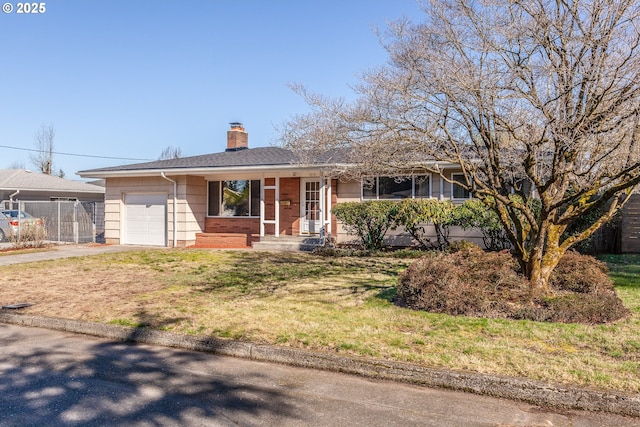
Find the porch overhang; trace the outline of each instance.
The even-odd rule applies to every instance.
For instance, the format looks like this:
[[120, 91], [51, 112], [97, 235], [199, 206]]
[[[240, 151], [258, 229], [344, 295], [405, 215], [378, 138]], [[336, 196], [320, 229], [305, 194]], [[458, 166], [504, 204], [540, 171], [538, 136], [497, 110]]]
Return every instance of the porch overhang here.
[[161, 168], [133, 170], [101, 171], [80, 171], [76, 173], [81, 177], [86, 178], [102, 179], [113, 178], [148, 177], [159, 176], [162, 171], [167, 175], [176, 176], [182, 175], [199, 176], [225, 175], [232, 174], [268, 174], [273, 176], [287, 174], [294, 177], [297, 174], [309, 173], [313, 171], [317, 173], [337, 169], [341, 169], [349, 166], [336, 164], [326, 165], [317, 164], [313, 165], [287, 164], [289, 165], [267, 165], [245, 166], [212, 167], [200, 168]]

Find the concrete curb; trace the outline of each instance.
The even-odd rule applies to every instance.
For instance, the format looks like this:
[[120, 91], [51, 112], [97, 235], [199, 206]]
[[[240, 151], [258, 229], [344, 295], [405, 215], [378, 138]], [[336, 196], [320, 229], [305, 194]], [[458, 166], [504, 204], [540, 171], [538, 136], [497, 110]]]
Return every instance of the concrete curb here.
[[200, 351], [267, 362], [273, 362], [295, 366], [354, 374], [369, 378], [399, 381], [432, 387], [443, 388], [527, 402], [541, 406], [606, 412], [629, 416], [640, 417], [640, 395], [626, 394], [594, 389], [578, 389], [565, 386], [517, 378], [435, 369], [408, 363], [353, 357], [348, 357], [297, 349], [178, 334], [167, 332], [105, 324], [18, 314], [0, 311], [0, 322], [25, 326], [44, 328], [90, 335], [122, 341], [128, 341]]

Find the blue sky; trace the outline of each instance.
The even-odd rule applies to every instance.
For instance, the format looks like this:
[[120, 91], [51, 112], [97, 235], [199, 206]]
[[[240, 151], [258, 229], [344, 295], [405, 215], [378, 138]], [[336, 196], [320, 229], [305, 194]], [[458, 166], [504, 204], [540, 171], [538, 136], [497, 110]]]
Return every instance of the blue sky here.
[[[420, 20], [420, 5], [414, 0], [193, 0], [189, 1], [60, 0], [45, 2], [45, 14], [16, 14], [17, 2], [9, 1], [15, 7], [12, 13], [0, 13], [0, 84], [0, 145], [35, 149], [35, 132], [44, 124], [55, 127], [55, 152], [155, 160], [166, 146], [179, 147], [185, 157], [224, 150], [229, 122], [238, 121], [244, 123], [252, 147], [278, 143], [275, 127], [295, 114], [309, 111], [304, 101], [289, 88], [288, 83], [301, 82], [312, 91], [332, 96], [349, 98], [354, 95], [349, 86], [355, 83], [360, 72], [385, 62], [387, 57], [374, 32], [375, 27], [384, 28], [387, 22], [404, 17]], [[137, 161], [93, 158], [56, 154], [53, 167], [63, 170], [68, 178], [77, 179], [75, 171], [131, 163]], [[0, 169], [21, 162], [30, 170], [29, 152], [0, 147]]]

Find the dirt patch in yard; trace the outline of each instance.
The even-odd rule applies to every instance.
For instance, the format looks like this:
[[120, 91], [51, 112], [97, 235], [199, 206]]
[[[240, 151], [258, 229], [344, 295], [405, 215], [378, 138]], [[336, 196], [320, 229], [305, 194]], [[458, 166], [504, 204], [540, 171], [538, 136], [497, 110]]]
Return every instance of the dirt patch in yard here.
[[[81, 268], [77, 260], [63, 260], [46, 263], [46, 269], [42, 269], [42, 263], [17, 265], [6, 267], [0, 279], [0, 305], [29, 302], [35, 305], [18, 311], [22, 313], [80, 320], [101, 320], [123, 313], [129, 313], [140, 308], [140, 304], [135, 296], [158, 289], [162, 286], [157, 279], [159, 273], [150, 269], [134, 265], [111, 268], [107, 265], [93, 264], [90, 269], [84, 262]], [[87, 274], [83, 274], [84, 269], [88, 269]]]

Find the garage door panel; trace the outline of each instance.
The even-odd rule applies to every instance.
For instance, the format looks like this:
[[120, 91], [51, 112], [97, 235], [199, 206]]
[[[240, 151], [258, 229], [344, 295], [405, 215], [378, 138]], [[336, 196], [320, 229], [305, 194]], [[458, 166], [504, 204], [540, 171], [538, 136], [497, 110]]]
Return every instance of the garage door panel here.
[[167, 196], [162, 194], [127, 194], [125, 197], [125, 223], [124, 240], [125, 244], [151, 245], [162, 246], [166, 246], [166, 204]]

